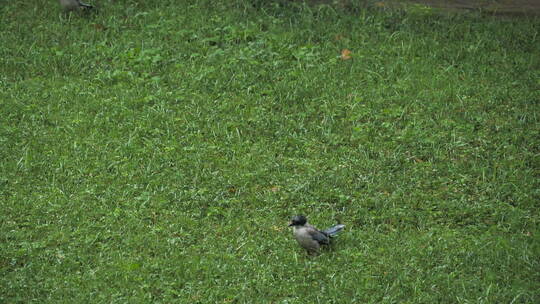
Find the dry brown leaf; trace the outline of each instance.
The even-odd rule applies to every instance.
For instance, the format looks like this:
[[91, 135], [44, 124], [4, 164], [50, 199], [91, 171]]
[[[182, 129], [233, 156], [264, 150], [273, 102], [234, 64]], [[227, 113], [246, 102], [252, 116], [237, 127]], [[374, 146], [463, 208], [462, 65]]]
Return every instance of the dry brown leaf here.
[[104, 25], [95, 23], [94, 25], [93, 23], [93, 26], [96, 30], [101, 31], [105, 30], [107, 28]]
[[347, 49], [343, 49], [341, 52], [341, 57], [339, 57], [343, 60], [348, 60], [352, 58], [351, 56], [352, 52], [351, 51]]
[[280, 189], [280, 187], [278, 186], [274, 186], [270, 188], [270, 191], [274, 192], [278, 192]]

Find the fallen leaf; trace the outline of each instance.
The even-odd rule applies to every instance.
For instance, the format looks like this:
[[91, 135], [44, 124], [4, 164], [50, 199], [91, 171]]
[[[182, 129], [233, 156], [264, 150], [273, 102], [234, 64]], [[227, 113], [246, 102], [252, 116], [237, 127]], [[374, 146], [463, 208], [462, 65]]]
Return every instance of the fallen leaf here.
[[93, 23], [93, 26], [96, 30], [101, 31], [105, 30], [107, 28], [104, 25], [95, 23], [94, 25]]
[[341, 52], [341, 57], [339, 57], [343, 60], [348, 60], [352, 58], [351, 56], [352, 52], [351, 51], [347, 49], [343, 49]]

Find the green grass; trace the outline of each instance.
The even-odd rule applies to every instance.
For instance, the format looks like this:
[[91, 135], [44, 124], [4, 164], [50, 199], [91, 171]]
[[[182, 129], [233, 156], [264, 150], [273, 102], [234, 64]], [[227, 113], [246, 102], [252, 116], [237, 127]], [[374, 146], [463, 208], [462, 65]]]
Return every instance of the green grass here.
[[[539, 19], [517, 19], [470, 15], [449, 15], [425, 9], [397, 10], [363, 8], [343, 10], [327, 6], [279, 5], [233, 1], [100, 1], [101, 13], [86, 17], [63, 17], [54, 1], [6, 1], [0, 14], [0, 303], [538, 303], [540, 299], [540, 155], [540, 66]], [[331, 249], [311, 259], [296, 244], [286, 224], [292, 214], [306, 214], [314, 225], [323, 227], [339, 221], [348, 226]], [[343, 48], [352, 50], [352, 60], [338, 58]]]

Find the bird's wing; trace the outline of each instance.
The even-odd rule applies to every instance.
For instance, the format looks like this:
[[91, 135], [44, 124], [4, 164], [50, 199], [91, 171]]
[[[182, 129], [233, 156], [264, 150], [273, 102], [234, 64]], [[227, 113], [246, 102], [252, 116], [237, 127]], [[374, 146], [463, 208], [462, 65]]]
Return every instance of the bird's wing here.
[[314, 240], [321, 244], [328, 244], [329, 242], [329, 238], [322, 232], [313, 227], [308, 227], [306, 231], [311, 237]]

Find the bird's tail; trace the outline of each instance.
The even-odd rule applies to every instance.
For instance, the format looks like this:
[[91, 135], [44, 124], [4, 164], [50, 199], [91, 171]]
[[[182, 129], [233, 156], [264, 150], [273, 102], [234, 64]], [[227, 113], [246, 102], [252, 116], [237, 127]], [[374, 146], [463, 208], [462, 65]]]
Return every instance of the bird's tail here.
[[89, 4], [85, 3], [81, 1], [79, 1], [80, 6], [82, 6], [82, 7], [90, 9], [94, 7], [93, 6]]
[[331, 237], [332, 237], [338, 234], [345, 226], [346, 225], [340, 224], [338, 225], [336, 225], [325, 230], [322, 232]]

